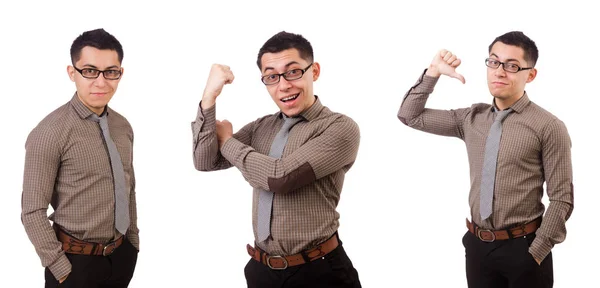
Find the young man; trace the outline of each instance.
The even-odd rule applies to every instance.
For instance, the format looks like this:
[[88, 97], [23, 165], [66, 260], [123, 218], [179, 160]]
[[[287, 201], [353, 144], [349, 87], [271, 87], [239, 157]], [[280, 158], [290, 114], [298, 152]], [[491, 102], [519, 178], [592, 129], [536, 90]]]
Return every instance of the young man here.
[[[102, 29], [85, 32], [75, 39], [71, 47], [72, 66], [67, 67], [69, 78], [75, 83], [76, 91], [71, 100], [48, 115], [31, 131], [26, 142], [26, 153], [22, 202], [22, 223], [45, 268], [46, 287], [127, 287], [134, 273], [139, 247], [135, 193], [135, 180], [132, 164], [133, 130], [125, 118], [107, 106], [116, 91], [124, 70], [121, 65], [123, 57], [123, 48], [116, 38]], [[53, 224], [48, 221], [47, 209], [50, 204], [55, 212], [49, 217]]]
[[[449, 110], [437, 110], [424, 108], [427, 100], [440, 76], [445, 75], [458, 79], [464, 83], [464, 77], [455, 71], [462, 61], [447, 50], [441, 50], [417, 82], [407, 93], [398, 113], [400, 121], [410, 127], [438, 135], [458, 137], [466, 143], [470, 167], [471, 185], [469, 200], [471, 211], [471, 221], [467, 220], [468, 231], [463, 238], [466, 254], [467, 279], [469, 287], [553, 287], [553, 275], [551, 249], [554, 245], [565, 240], [566, 232], [565, 223], [573, 211], [573, 193], [570, 137], [563, 122], [531, 101], [525, 91], [525, 85], [535, 79], [537, 71], [534, 67], [539, 56], [535, 43], [521, 32], [510, 32], [496, 38], [489, 47], [489, 56], [486, 60], [488, 88], [493, 97], [492, 104], [475, 104], [468, 108]], [[546, 211], [542, 201], [544, 181], [550, 204]]]
[[262, 81], [280, 111], [274, 114], [265, 116], [248, 124], [235, 134], [232, 133], [232, 125], [226, 120], [218, 122], [215, 118], [216, 108], [215, 102], [225, 84], [233, 83], [234, 77], [228, 66], [214, 64], [212, 67], [196, 119], [192, 124], [195, 168], [201, 171], [212, 171], [236, 166], [254, 189], [253, 200], [253, 227], [255, 238], [255, 247], [247, 246], [251, 258], [244, 270], [248, 287], [360, 287], [358, 274], [345, 252], [337, 233], [339, 225], [339, 214], [336, 210], [346, 172], [352, 167], [358, 152], [360, 134], [358, 125], [347, 116], [333, 112], [321, 104], [321, 99], [313, 94], [313, 82], [319, 78], [320, 64], [314, 61], [312, 46], [302, 35], [280, 32], [268, 40], [259, 51], [257, 63], [262, 75]]

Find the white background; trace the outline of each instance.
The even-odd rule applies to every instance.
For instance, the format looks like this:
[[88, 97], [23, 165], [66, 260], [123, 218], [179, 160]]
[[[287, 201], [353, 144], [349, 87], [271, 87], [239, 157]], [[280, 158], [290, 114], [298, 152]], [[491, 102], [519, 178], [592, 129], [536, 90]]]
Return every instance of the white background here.
[[565, 121], [571, 135], [575, 186], [575, 211], [567, 223], [568, 239], [554, 248], [555, 287], [590, 287], [596, 284], [600, 253], [597, 244], [599, 190], [597, 184], [599, 155], [592, 139], [597, 137], [598, 111], [597, 71], [598, 55], [597, 13], [583, 1], [569, 1], [559, 5], [541, 1], [424, 1], [398, 3], [375, 1], [210, 1], [193, 5], [183, 2], [67, 1], [2, 1], [0, 8], [0, 57], [1, 131], [0, 166], [2, 235], [0, 239], [0, 287], [43, 287], [43, 268], [19, 220], [25, 140], [31, 129], [46, 115], [70, 99], [75, 87], [66, 74], [71, 42], [83, 31], [103, 27], [123, 44], [125, 73], [111, 106], [129, 119], [135, 131], [134, 162], [136, 170], [141, 251], [131, 287], [245, 287], [243, 269], [248, 259], [244, 245], [253, 241], [251, 230], [251, 189], [236, 169], [206, 173], [193, 169], [191, 124], [212, 62], [230, 65], [236, 77], [233, 85], [227, 86], [218, 101], [218, 119], [228, 118], [237, 130], [248, 122], [277, 110], [260, 80], [255, 62], [258, 50], [269, 37], [282, 30], [303, 34], [312, 44], [323, 73], [314, 86], [324, 105], [353, 118], [361, 128], [361, 145], [356, 163], [347, 175], [338, 210], [341, 214], [340, 234], [349, 255], [358, 271], [364, 287], [466, 287], [462, 240], [469, 211], [468, 203], [469, 177], [465, 146], [461, 140], [427, 134], [403, 126], [395, 116], [403, 96], [440, 48], [447, 48], [464, 60], [459, 70], [467, 80], [466, 86], [452, 78], [441, 79], [427, 107], [450, 109], [491, 101], [485, 82], [487, 47], [495, 37], [511, 30], [522, 30], [539, 45], [538, 77], [526, 87], [530, 99]]

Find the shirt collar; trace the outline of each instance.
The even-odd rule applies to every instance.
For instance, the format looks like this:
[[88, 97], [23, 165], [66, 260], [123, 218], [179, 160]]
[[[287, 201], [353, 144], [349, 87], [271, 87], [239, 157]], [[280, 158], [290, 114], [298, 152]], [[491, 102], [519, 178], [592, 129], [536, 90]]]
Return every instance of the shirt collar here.
[[[526, 92], [523, 93], [525, 94], [510, 107], [512, 110], [518, 113], [520, 113], [527, 107], [530, 102], [530, 101]], [[495, 105], [495, 99], [492, 104], [491, 111], [493, 112], [497, 109]]]

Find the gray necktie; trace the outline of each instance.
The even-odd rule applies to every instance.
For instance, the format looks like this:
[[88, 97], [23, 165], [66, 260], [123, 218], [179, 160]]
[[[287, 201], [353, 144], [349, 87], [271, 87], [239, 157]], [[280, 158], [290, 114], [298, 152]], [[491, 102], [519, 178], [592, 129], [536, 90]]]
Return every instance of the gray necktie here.
[[481, 219], [484, 220], [488, 218], [492, 213], [493, 194], [494, 192], [496, 172], [497, 162], [499, 147], [502, 131], [502, 122], [513, 109], [506, 109], [508, 110], [498, 111], [495, 120], [490, 129], [486, 142], [484, 159], [482, 173], [480, 196], [480, 211]]
[[[258, 206], [258, 216], [257, 231], [258, 241], [262, 242], [268, 238], [270, 234], [272, 204], [274, 195], [275, 194], [269, 191], [261, 190], [259, 195]], [[297, 123], [302, 120], [302, 117], [290, 118], [282, 114], [285, 121], [283, 125], [275, 137], [270, 150], [269, 157], [281, 158], [283, 151], [288, 139], [290, 129]]]
[[95, 114], [92, 114], [91, 119], [99, 123], [109, 153], [111, 166], [113, 174], [115, 198], [115, 227], [121, 234], [125, 234], [130, 223], [129, 210], [129, 200], [126, 191], [125, 176], [123, 167], [119, 153], [110, 135], [106, 113], [99, 117]]

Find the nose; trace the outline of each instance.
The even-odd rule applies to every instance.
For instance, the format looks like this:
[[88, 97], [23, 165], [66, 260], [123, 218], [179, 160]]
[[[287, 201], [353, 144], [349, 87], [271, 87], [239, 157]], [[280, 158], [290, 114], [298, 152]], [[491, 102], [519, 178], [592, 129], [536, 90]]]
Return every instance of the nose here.
[[103, 73], [99, 73], [101, 74], [94, 80], [94, 85], [98, 87], [102, 87], [106, 85], [107, 80], [104, 78], [104, 74]]
[[498, 77], [505, 77], [506, 75], [506, 71], [504, 69], [504, 64], [500, 64], [496, 70], [494, 71], [494, 75]]
[[279, 90], [284, 91], [285, 91], [291, 88], [292, 86], [292, 84], [282, 76], [280, 78], [280, 82], [278, 83], [279, 87]]

